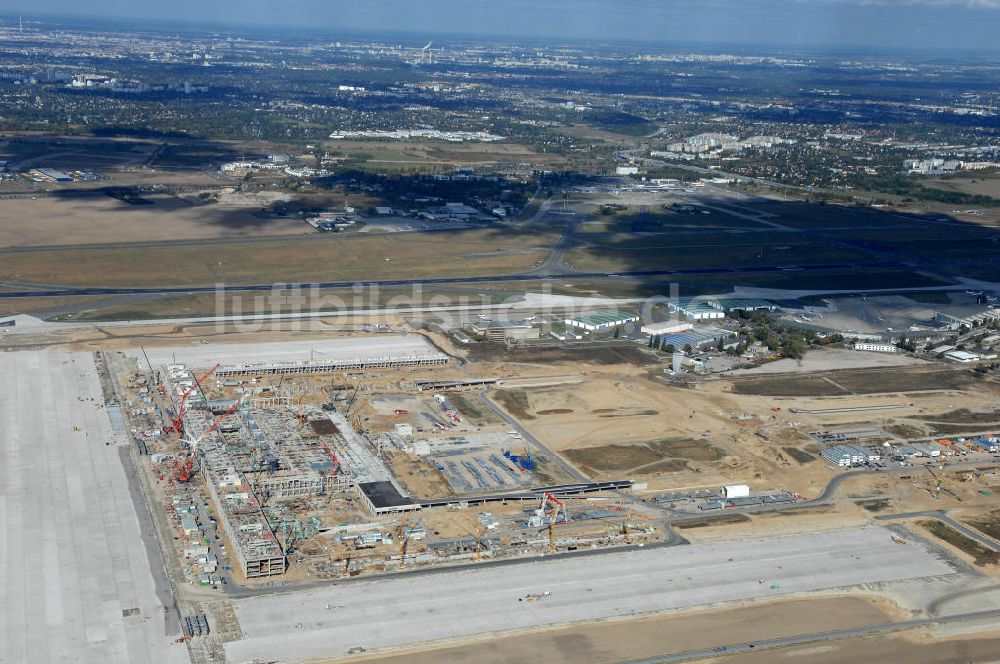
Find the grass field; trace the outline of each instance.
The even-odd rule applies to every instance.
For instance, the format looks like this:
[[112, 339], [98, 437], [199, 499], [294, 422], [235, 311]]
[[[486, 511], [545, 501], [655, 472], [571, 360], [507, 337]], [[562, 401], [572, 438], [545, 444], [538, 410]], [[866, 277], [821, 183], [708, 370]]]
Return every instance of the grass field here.
[[733, 380], [733, 393], [765, 396], [832, 396], [848, 394], [870, 394], [896, 392], [911, 392], [961, 389], [980, 382], [974, 375], [967, 372], [947, 369], [926, 371], [890, 370], [885, 368], [876, 370], [869, 369], [825, 372], [820, 374], [781, 376], [774, 375], [766, 378], [738, 378]]
[[118, 243], [249, 237], [276, 235], [316, 234], [314, 230], [299, 219], [260, 216], [258, 207], [237, 207], [216, 205], [195, 205], [190, 201], [170, 195], [154, 195], [146, 197], [152, 205], [132, 205], [104, 195], [94, 195], [77, 198], [41, 197], [37, 199], [0, 200], [0, 247]]
[[845, 227], [864, 229], [890, 229], [903, 225], [906, 221], [878, 210], [860, 206], [848, 206], [802, 202], [783, 201], [779, 202], [753, 202], [744, 204], [746, 208], [759, 212], [764, 212], [778, 215], [772, 220], [784, 225], [804, 229], [831, 227]]
[[515, 143], [451, 143], [429, 140], [393, 141], [336, 140], [323, 143], [327, 150], [357, 168], [382, 172], [437, 172], [461, 166], [475, 167], [498, 162], [530, 163], [541, 166], [556, 167], [566, 163], [567, 159], [561, 155], [539, 153], [527, 146]]
[[1000, 553], [992, 551], [985, 546], [966, 536], [945, 523], [935, 520], [927, 520], [918, 522], [920, 526], [947, 543], [974, 558], [975, 564], [981, 566], [996, 565], [1000, 564]]
[[591, 474], [630, 472], [644, 474], [659, 472], [678, 472], [689, 469], [688, 461], [708, 462], [720, 459], [723, 455], [721, 450], [706, 442], [692, 439], [672, 438], [626, 445], [616, 444], [568, 449], [562, 453], [578, 467]]
[[695, 248], [670, 246], [670, 238], [650, 238], [645, 249], [620, 249], [605, 246], [595, 250], [576, 248], [567, 253], [566, 263], [575, 269], [586, 271], [617, 271], [649, 269], [686, 269], [704, 267], [741, 267], [787, 265], [845, 263], [877, 263], [877, 258], [863, 252], [821, 245], [788, 244], [764, 246], [716, 246], [703, 252]]
[[502, 236], [490, 231], [477, 230], [447, 234], [406, 234], [402, 236], [316, 236], [313, 242], [276, 241], [249, 244], [80, 249], [9, 254], [0, 265], [0, 280], [33, 283], [53, 283], [71, 286], [113, 286], [210, 285], [218, 283], [269, 283], [501, 274], [527, 270], [548, 254], [544, 239], [532, 234]]

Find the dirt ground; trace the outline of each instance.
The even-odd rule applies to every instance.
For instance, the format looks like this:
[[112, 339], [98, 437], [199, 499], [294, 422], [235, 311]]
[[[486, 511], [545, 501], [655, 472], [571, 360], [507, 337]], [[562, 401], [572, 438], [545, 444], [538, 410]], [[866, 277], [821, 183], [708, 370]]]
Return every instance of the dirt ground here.
[[618, 662], [713, 646], [822, 631], [878, 624], [891, 621], [899, 611], [887, 601], [875, 598], [853, 596], [798, 600], [757, 605], [751, 610], [742, 607], [599, 623], [535, 633], [477, 640], [467, 644], [382, 656], [341, 660], [371, 664], [424, 664], [454, 663], [501, 664], [544, 661], [559, 664]]

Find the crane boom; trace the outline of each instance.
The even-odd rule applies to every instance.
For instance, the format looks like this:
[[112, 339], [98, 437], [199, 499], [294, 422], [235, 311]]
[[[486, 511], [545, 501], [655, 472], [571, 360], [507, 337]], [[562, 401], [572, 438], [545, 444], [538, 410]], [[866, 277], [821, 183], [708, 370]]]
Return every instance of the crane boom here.
[[183, 429], [183, 418], [189, 397], [193, 392], [196, 387], [201, 389], [201, 383], [216, 371], [222, 364], [216, 363], [212, 368], [200, 377], [195, 377], [193, 385], [182, 393], [180, 402], [176, 416], [173, 423], [173, 428], [181, 436]]

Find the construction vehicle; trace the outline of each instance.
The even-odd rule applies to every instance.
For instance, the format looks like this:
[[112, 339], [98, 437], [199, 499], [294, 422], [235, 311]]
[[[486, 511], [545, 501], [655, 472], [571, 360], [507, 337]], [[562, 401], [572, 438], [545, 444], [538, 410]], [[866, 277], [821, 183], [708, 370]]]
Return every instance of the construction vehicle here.
[[396, 530], [396, 536], [399, 543], [399, 560], [397, 569], [401, 570], [405, 568], [405, 557], [410, 535], [406, 532], [406, 528], [410, 521], [410, 517], [408, 516], [402, 519]]
[[177, 473], [174, 478], [176, 482], [187, 482], [190, 480], [193, 469], [194, 461], [193, 457], [188, 456], [182, 465], [180, 460], [175, 459], [175, 466], [177, 470]]
[[530, 451], [526, 445], [524, 455], [517, 455], [508, 450], [503, 450], [503, 456], [508, 459], [517, 466], [520, 472], [531, 471], [535, 470], [537, 467], [537, 462], [530, 456]]
[[558, 519], [559, 511], [562, 510], [564, 521], [569, 522], [569, 516], [564, 503], [555, 497], [550, 492], [545, 492], [542, 497], [540, 507], [540, 511], [544, 516], [547, 504], [552, 506], [551, 512], [548, 524], [549, 546], [549, 551], [556, 551], [554, 532], [554, 527]]

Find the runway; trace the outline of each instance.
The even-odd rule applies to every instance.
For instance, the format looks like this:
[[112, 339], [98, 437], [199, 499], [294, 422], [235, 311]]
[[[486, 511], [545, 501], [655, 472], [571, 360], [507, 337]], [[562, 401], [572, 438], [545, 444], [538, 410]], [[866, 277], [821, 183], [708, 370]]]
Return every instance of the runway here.
[[226, 644], [227, 659], [234, 663], [275, 659], [337, 657], [362, 647], [367, 651], [427, 642], [457, 640], [483, 634], [616, 617], [625, 617], [750, 598], [783, 596], [795, 593], [955, 573], [951, 566], [918, 543], [895, 544], [886, 529], [874, 527], [718, 544], [638, 550], [624, 553], [563, 559], [544, 558], [530, 564], [463, 570], [454, 573], [392, 578], [332, 586], [304, 592], [263, 596], [234, 602], [246, 639]]

